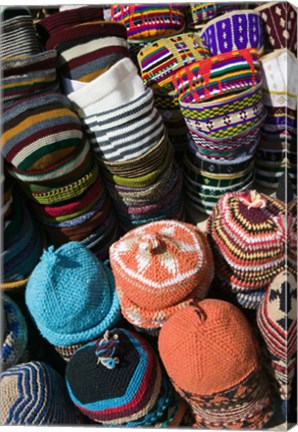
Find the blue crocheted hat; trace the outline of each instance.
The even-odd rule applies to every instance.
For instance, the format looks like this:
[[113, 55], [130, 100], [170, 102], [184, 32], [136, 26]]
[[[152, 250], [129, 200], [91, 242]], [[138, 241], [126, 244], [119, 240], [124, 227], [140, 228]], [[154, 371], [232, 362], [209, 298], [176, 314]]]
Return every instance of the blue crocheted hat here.
[[120, 306], [115, 289], [114, 277], [110, 269], [99, 260], [84, 246], [78, 242], [68, 242], [56, 250], [51, 245], [43, 254], [40, 262], [33, 271], [26, 288], [25, 297], [27, 306], [41, 333], [52, 345], [66, 346], [95, 339], [104, 333], [107, 329], [111, 328], [121, 319]]

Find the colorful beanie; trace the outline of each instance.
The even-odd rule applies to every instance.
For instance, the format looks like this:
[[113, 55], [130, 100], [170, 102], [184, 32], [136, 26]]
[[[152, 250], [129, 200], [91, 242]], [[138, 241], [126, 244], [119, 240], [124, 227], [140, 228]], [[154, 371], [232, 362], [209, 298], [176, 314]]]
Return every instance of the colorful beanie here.
[[269, 373], [274, 376], [282, 400], [287, 401], [291, 398], [292, 386], [295, 373], [297, 349], [297, 278], [289, 271], [285, 269], [280, 272], [273, 280], [269, 287], [257, 312], [257, 323], [269, 354]]
[[35, 268], [26, 287], [25, 297], [28, 308], [41, 334], [52, 344], [59, 347], [67, 346], [70, 351], [72, 345], [89, 341], [101, 336], [106, 330], [114, 326], [121, 318], [119, 301], [115, 289], [114, 280], [111, 270], [99, 260], [84, 246], [78, 242], [68, 242], [55, 251], [53, 246], [49, 247], [43, 254], [40, 262]]
[[5, 370], [21, 361], [24, 361], [24, 356], [27, 344], [27, 325], [23, 315], [17, 304], [6, 295], [3, 295], [3, 305], [2, 316], [4, 325], [3, 332], [3, 340], [1, 343], [1, 369]]
[[58, 373], [44, 362], [39, 362], [33, 361], [29, 363], [24, 363], [10, 368], [1, 374], [1, 383], [0, 388], [1, 400], [0, 423], [4, 425], [57, 425], [66, 424], [71, 425], [80, 423], [80, 415], [71, 402], [68, 396], [63, 379]]
[[143, 329], [154, 330], [159, 329], [170, 315], [192, 302], [194, 298], [200, 299], [204, 298], [213, 278], [213, 260], [209, 245], [204, 234], [195, 227], [189, 224], [172, 220], [164, 220], [150, 223], [130, 231], [111, 246], [110, 251], [110, 262], [115, 277], [116, 287], [121, 305], [122, 313], [129, 322]]
[[[224, 194], [217, 203], [212, 213], [207, 220], [207, 232], [211, 241], [211, 246], [214, 256], [214, 260], [217, 271], [216, 275], [223, 289], [227, 289], [227, 295], [232, 294], [240, 305], [246, 308], [257, 309], [266, 289], [274, 277], [285, 266], [285, 254], [288, 240], [287, 225], [295, 221], [291, 214], [286, 214], [285, 205], [281, 200], [259, 193], [254, 190], [248, 191]], [[289, 243], [289, 253], [292, 257], [295, 246], [294, 237]]]
[[104, 337], [81, 347], [75, 352], [66, 368], [66, 383], [69, 394], [73, 402], [80, 411], [91, 419], [105, 426], [148, 426], [165, 427], [172, 424], [179, 425], [185, 408], [181, 406], [181, 400], [175, 392], [156, 355], [146, 341], [132, 332], [122, 329], [116, 329], [111, 332], [106, 332]]
[[243, 313], [235, 306], [227, 302], [215, 299], [206, 299], [178, 311], [168, 319], [161, 330], [158, 341], [158, 349], [167, 372], [177, 391], [191, 406], [195, 419], [197, 427], [215, 429], [262, 429], [273, 413], [273, 404], [266, 376], [262, 372], [258, 353], [259, 349], [251, 328]]

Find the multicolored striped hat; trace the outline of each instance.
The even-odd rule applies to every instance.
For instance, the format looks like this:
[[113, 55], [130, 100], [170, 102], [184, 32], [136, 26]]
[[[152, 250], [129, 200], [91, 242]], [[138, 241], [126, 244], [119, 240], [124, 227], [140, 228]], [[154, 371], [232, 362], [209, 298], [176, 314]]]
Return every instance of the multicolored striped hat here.
[[297, 347], [297, 277], [289, 270], [283, 269], [272, 281], [267, 291], [257, 312], [257, 323], [269, 354], [270, 362], [269, 373], [274, 376], [281, 399], [286, 401], [290, 399], [292, 391], [292, 386], [295, 372]]
[[275, 198], [259, 193], [253, 189], [248, 191], [224, 194], [217, 203], [212, 213], [207, 220], [207, 230], [211, 243], [215, 265], [217, 270], [216, 275], [223, 289], [227, 289], [230, 293], [234, 293], [235, 299], [242, 307], [256, 309], [259, 305], [266, 290], [274, 277], [285, 267], [285, 253], [288, 245], [290, 257], [294, 255], [296, 241], [294, 233], [288, 236], [288, 227], [294, 224], [294, 216], [286, 211], [285, 203]]
[[28, 338], [27, 325], [23, 315], [17, 304], [6, 295], [3, 295], [3, 304], [2, 317], [4, 326], [3, 327], [3, 338], [1, 346], [1, 368], [3, 371], [16, 364], [25, 360], [25, 352], [27, 345]]
[[51, 344], [59, 346], [67, 346], [92, 340], [100, 336], [108, 329], [114, 326], [121, 318], [119, 301], [115, 289], [114, 280], [111, 270], [101, 262], [84, 246], [77, 242], [68, 242], [55, 251], [53, 246], [49, 247], [42, 255], [41, 260], [32, 273], [26, 288], [25, 297], [28, 308], [40, 332]]
[[271, 417], [273, 413], [273, 401], [267, 379], [261, 368], [258, 343], [249, 324], [244, 315], [237, 307], [227, 302], [215, 299], [205, 299], [178, 311], [169, 318], [161, 329], [158, 341], [158, 349], [167, 372], [175, 388], [181, 396], [190, 404], [196, 421], [195, 426], [199, 428], [216, 429], [262, 429]]
[[43, 362], [33, 361], [29, 363], [23, 363], [12, 367], [1, 373], [1, 384], [0, 388], [1, 400], [1, 405], [0, 422], [4, 425], [24, 426], [49, 425], [72, 425], [80, 423], [80, 415], [69, 399], [63, 378], [54, 369]]
[[128, 40], [143, 40], [171, 36], [183, 32], [185, 25], [185, 20], [184, 5], [174, 4], [146, 4], [120, 4], [112, 5], [111, 6], [111, 17], [113, 21], [119, 22], [124, 24], [127, 30]]
[[243, 49], [249, 49], [254, 48], [260, 56], [262, 55], [264, 50], [263, 27], [261, 16], [258, 12], [250, 10], [238, 10], [226, 13], [209, 21], [202, 29], [201, 36], [213, 56], [227, 52], [235, 51]]
[[73, 402], [82, 413], [97, 422], [105, 426], [160, 426], [167, 427], [174, 421], [176, 425], [180, 423], [176, 417], [182, 418], [185, 407], [181, 410], [181, 401], [171, 385], [160, 364], [158, 358], [146, 341], [132, 332], [122, 329], [114, 329], [103, 337], [80, 348], [75, 352], [67, 366], [66, 373], [66, 383], [69, 394]]
[[143, 329], [157, 330], [163, 325], [167, 318], [177, 310], [185, 307], [192, 302], [194, 298], [204, 298], [212, 281], [214, 272], [212, 255], [205, 235], [195, 227], [189, 224], [172, 220], [164, 220], [146, 224], [129, 232], [112, 245], [110, 249], [110, 263], [115, 277], [116, 289], [118, 293], [123, 315], [131, 323]]

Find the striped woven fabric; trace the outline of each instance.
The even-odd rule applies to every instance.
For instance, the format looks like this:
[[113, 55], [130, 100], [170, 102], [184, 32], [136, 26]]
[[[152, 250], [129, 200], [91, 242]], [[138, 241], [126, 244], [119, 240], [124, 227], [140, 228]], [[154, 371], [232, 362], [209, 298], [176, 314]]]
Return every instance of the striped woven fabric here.
[[[145, 340], [135, 333], [122, 329], [116, 329], [105, 334], [103, 338], [87, 344], [76, 351], [71, 358], [66, 368], [66, 382], [69, 395], [74, 403], [82, 413], [94, 421], [107, 426], [156, 426], [161, 423], [165, 426], [172, 422], [176, 415], [180, 403], [178, 395], [174, 391], [160, 364], [158, 359]], [[87, 365], [92, 365], [90, 369]]]
[[188, 103], [209, 101], [216, 97], [233, 94], [246, 90], [260, 83], [260, 67], [257, 53], [255, 49], [243, 49], [222, 54], [201, 60], [193, 63], [180, 69], [173, 77], [173, 83], [179, 98], [179, 102]]
[[78, 424], [80, 420], [79, 414], [71, 402], [68, 396], [63, 378], [53, 369], [45, 363], [33, 361], [29, 363], [24, 363], [10, 368], [1, 374], [1, 411], [0, 418], [1, 424], [8, 425], [41, 425], [71, 425]]
[[48, 91], [59, 92], [59, 85], [57, 77], [56, 68], [57, 53], [53, 50], [51, 50], [28, 56], [5, 59], [2, 60], [2, 69], [3, 75], [1, 83], [1, 87], [3, 100], [5, 107], [9, 101], [9, 103], [15, 102], [23, 98]]
[[263, 28], [261, 15], [257, 12], [249, 10], [238, 11], [240, 10], [230, 12], [215, 18], [208, 22], [204, 27], [201, 33], [202, 38], [213, 56], [226, 52], [244, 49], [256, 49], [258, 54], [262, 55], [264, 49]]
[[218, 3], [213, 3], [206, 2], [202, 3], [192, 3], [186, 6], [186, 16], [187, 28], [192, 29], [198, 29], [202, 25], [216, 16], [218, 12]]
[[165, 37], [174, 35], [183, 31], [185, 24], [184, 5], [175, 4], [171, 5], [153, 4], [144, 5], [138, 4], [117, 4], [115, 5], [111, 4], [111, 17], [113, 21], [120, 22], [126, 26], [128, 39], [137, 40]]
[[[285, 215], [285, 203], [277, 199], [252, 191], [240, 193], [227, 193], [218, 202], [212, 214], [207, 221], [207, 232], [210, 237], [218, 278], [224, 286], [228, 287], [235, 294], [242, 307], [258, 308], [259, 302], [250, 305], [250, 293], [260, 292], [259, 301], [273, 278], [284, 268], [287, 232], [287, 223], [292, 225], [293, 215]], [[290, 241], [288, 246], [289, 254], [293, 254], [294, 243]]]
[[141, 76], [145, 83], [153, 89], [162, 89], [168, 92], [174, 90], [172, 82], [172, 77], [175, 71], [186, 65], [205, 58], [209, 55], [209, 50], [205, 48], [202, 40], [196, 33], [186, 33], [171, 37], [164, 38], [147, 45], [138, 54], [138, 61], [141, 71]]

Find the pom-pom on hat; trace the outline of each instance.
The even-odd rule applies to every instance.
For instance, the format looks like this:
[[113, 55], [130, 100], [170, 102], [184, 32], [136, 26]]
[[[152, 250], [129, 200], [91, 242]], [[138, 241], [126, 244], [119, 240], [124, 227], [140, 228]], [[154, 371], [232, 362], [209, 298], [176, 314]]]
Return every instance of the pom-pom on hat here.
[[[266, 289], [273, 278], [285, 266], [285, 255], [287, 240], [287, 227], [295, 220], [291, 214], [286, 214], [285, 204], [278, 199], [259, 193], [253, 190], [243, 192], [227, 193], [218, 201], [212, 213], [207, 220], [207, 229], [211, 243], [218, 278], [224, 287], [236, 294], [238, 303], [244, 307], [256, 309], [260, 303]], [[290, 254], [296, 242], [292, 238], [289, 244]]]
[[1, 367], [3, 371], [23, 360], [27, 344], [28, 336], [27, 325], [23, 315], [17, 304], [6, 295], [3, 295], [3, 311], [1, 309], [3, 322], [3, 339], [1, 343]]
[[272, 402], [266, 378], [261, 372], [258, 354], [259, 349], [250, 326], [243, 313], [235, 306], [227, 302], [215, 299], [205, 299], [178, 311], [169, 318], [160, 331], [158, 342], [158, 347], [160, 355], [167, 372], [179, 394], [190, 404], [195, 416], [196, 424], [199, 428], [222, 429], [239, 429], [243, 427], [251, 429], [259, 429], [269, 420], [272, 414]]
[[25, 295], [26, 303], [33, 318], [42, 335], [53, 345], [66, 346], [92, 340], [100, 336], [109, 328], [114, 326], [121, 318], [119, 301], [115, 289], [114, 280], [111, 270], [99, 260], [84, 246], [78, 242], [68, 242], [56, 250], [51, 246], [43, 253], [41, 260], [32, 273], [27, 286]]
[[33, 362], [20, 364], [10, 368], [1, 374], [1, 384], [0, 388], [1, 402], [0, 422], [4, 425], [57, 425], [61, 424], [68, 425], [78, 424], [80, 420], [80, 415], [70, 400], [62, 377], [53, 369], [44, 362]]
[[213, 260], [209, 245], [204, 234], [195, 227], [189, 224], [172, 220], [165, 220], [150, 223], [130, 231], [111, 246], [110, 251], [110, 262], [115, 277], [116, 287], [121, 305], [122, 313], [129, 322], [141, 328], [152, 329], [159, 329], [167, 318], [177, 309], [184, 307], [191, 302], [193, 298], [204, 299], [213, 278]]
[[181, 402], [178, 397], [163, 370], [157, 357], [145, 340], [130, 331], [122, 329], [115, 329], [110, 332], [106, 332], [102, 338], [84, 345], [75, 352], [67, 366], [66, 373], [66, 383], [71, 399], [81, 412], [93, 420], [107, 426], [150, 426], [159, 425], [167, 426], [175, 419], [176, 415], [181, 415], [179, 408]]

